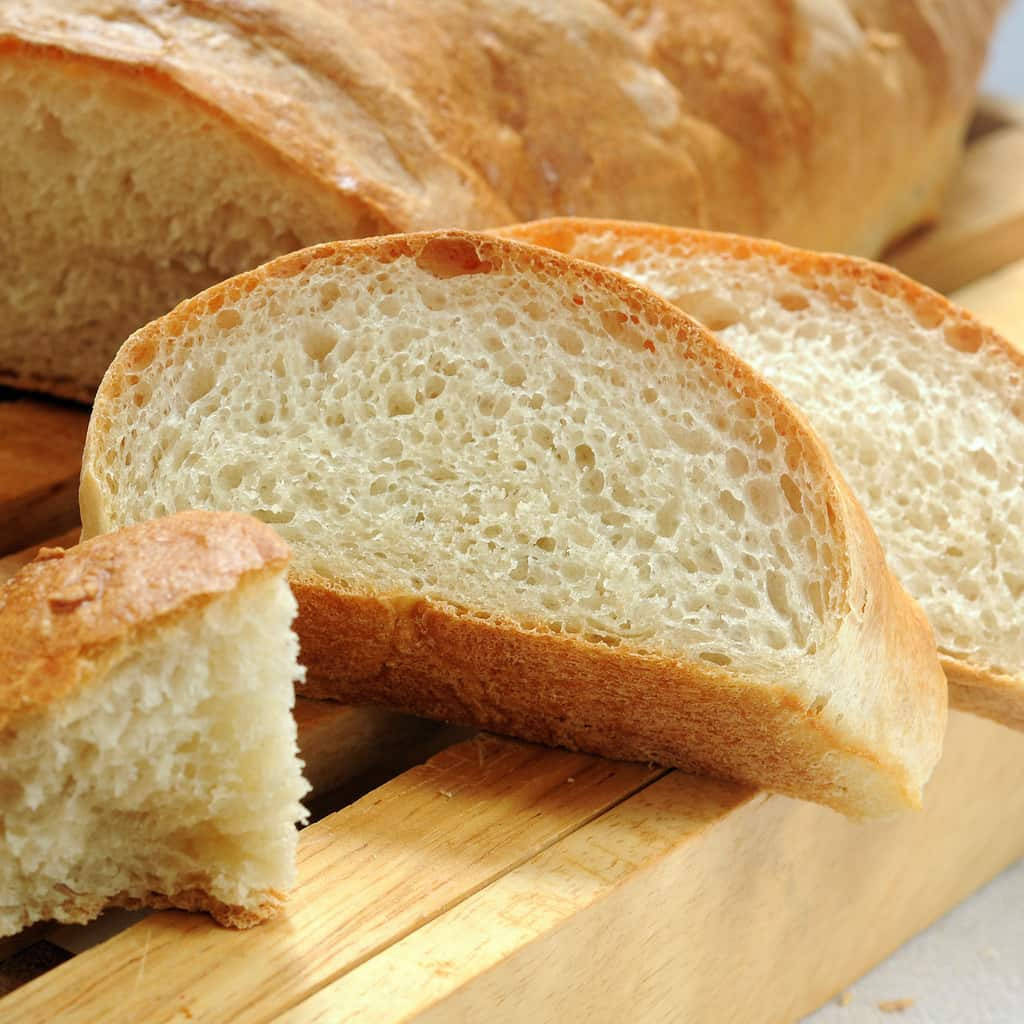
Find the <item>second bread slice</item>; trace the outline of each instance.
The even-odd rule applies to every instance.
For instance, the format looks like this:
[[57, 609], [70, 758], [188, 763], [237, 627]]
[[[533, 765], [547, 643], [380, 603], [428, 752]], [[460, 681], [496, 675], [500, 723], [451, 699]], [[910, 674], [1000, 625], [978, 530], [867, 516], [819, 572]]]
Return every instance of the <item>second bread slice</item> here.
[[894, 571], [925, 609], [935, 629], [953, 705], [1024, 730], [1024, 632], [1018, 615], [1024, 584], [1024, 354], [965, 311], [889, 268], [847, 257], [806, 252], [765, 241], [654, 225], [565, 219], [505, 228], [514, 237], [551, 247], [610, 268], [644, 284], [708, 326], [801, 407], [825, 441], [872, 518]]
[[216, 287], [135, 334], [124, 346], [97, 396], [83, 467], [82, 512], [87, 535], [187, 506], [243, 509], [274, 525], [294, 547], [292, 582], [300, 604], [299, 631], [313, 695], [370, 701], [611, 756], [699, 769], [825, 802], [852, 814], [876, 814], [915, 804], [940, 751], [946, 693], [929, 627], [886, 569], [877, 540], [820, 443], [783, 399], [695, 322], [624, 278], [530, 246], [458, 231], [323, 246], [294, 254]]

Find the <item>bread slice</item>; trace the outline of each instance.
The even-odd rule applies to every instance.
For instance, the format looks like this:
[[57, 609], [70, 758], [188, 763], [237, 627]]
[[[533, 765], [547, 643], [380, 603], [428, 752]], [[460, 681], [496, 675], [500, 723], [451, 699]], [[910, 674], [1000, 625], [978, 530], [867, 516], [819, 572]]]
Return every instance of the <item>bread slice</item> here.
[[567, 212], [650, 220], [764, 234], [798, 244], [873, 253], [935, 214], [945, 184], [956, 165], [990, 31], [1003, 0], [825, 0], [811, 5], [612, 0], [561, 0], [556, 4], [500, 0], [437, 0], [393, 3], [206, 0], [33, 0], [0, 8], [0, 382], [90, 400], [109, 361], [129, 333], [195, 292], [281, 253], [329, 239], [457, 225], [470, 229]]
[[207, 910], [222, 924], [246, 928], [276, 913], [293, 881], [299, 801], [305, 792], [292, 715], [293, 681], [300, 677], [296, 639], [289, 626], [296, 608], [286, 582], [287, 547], [271, 529], [237, 513], [187, 512], [92, 540], [68, 550], [49, 547], [0, 589], [0, 643], [5, 655], [0, 687], [0, 937], [40, 920], [85, 923], [109, 906]]
[[723, 775], [828, 803], [851, 814], [878, 814], [916, 803], [941, 747], [946, 691], [925, 619], [890, 576], [866, 520], [817, 439], [783, 399], [703, 329], [668, 304], [619, 276], [534, 247], [452, 230], [328, 245], [290, 255], [208, 291], [130, 337], [104, 379], [94, 407], [82, 468], [81, 507], [87, 536], [186, 506], [239, 508], [273, 524], [292, 546], [300, 635], [311, 695], [372, 702], [619, 758], [647, 760]]
[[890, 269], [854, 259], [804, 252], [766, 242], [648, 225], [556, 220], [511, 228], [506, 233], [616, 269], [645, 284], [706, 324], [805, 411], [869, 513], [894, 572], [921, 604], [934, 626], [954, 705], [1024, 729], [1024, 629], [1019, 618], [1024, 586], [1024, 353], [949, 301]]

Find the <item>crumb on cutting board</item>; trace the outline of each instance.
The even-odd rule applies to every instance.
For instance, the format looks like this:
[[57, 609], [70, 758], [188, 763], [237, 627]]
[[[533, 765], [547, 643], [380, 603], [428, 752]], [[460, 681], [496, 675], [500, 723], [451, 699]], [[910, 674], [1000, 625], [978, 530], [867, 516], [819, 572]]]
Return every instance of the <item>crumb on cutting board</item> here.
[[879, 1002], [878, 1007], [882, 1012], [889, 1013], [901, 1013], [913, 1006], [915, 1001], [913, 998], [901, 998], [897, 999], [887, 1000]]
[[852, 991], [848, 990], [844, 990], [837, 998], [836, 1001], [839, 1006], [845, 1008], [851, 1004], [853, 997]]

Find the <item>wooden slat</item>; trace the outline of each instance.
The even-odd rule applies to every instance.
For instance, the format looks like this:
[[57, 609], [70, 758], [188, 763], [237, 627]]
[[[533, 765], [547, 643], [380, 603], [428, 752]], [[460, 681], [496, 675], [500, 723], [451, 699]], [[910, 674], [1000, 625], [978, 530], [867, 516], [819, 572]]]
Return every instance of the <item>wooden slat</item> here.
[[219, 928], [203, 915], [160, 912], [10, 995], [0, 1005], [5, 1019], [60, 1021], [144, 1020], [148, 1022], [180, 1021], [183, 1013], [201, 1020], [268, 1021], [601, 814], [664, 773], [646, 766], [623, 764], [484, 736], [450, 749], [381, 787], [354, 805], [306, 829], [300, 837], [299, 882], [284, 916], [245, 933]]
[[912, 277], [940, 291], [951, 291], [1012, 262], [1024, 257], [1024, 163], [1024, 128], [1010, 128], [984, 135], [968, 148], [960, 172], [952, 184], [939, 225], [909, 239], [887, 254], [886, 260]]
[[438, 748], [451, 742], [451, 734], [437, 723], [374, 707], [353, 707], [331, 702], [298, 697], [294, 711], [298, 732], [299, 753], [304, 763], [304, 773], [312, 788], [311, 798], [322, 796], [371, 774], [376, 782], [381, 772], [388, 777], [405, 770], [434, 753]]
[[1009, 127], [1024, 127], [1024, 103], [1001, 96], [987, 94], [978, 98], [968, 132], [967, 139], [969, 145], [985, 135]]
[[78, 524], [77, 489], [81, 458], [88, 421], [88, 411], [82, 407], [24, 398], [0, 400], [0, 555], [17, 550], [47, 537], [62, 533]]
[[777, 1022], [795, 1019], [815, 1008], [1024, 852], [1024, 789], [1018, 782], [1024, 758], [1024, 735], [972, 716], [953, 713], [945, 756], [926, 793], [926, 810], [884, 823], [856, 824], [820, 807], [674, 773], [639, 793], [327, 987], [280, 1018], [281, 1024], [308, 1024], [476, 1021], [543, 1024], [565, 1021]]

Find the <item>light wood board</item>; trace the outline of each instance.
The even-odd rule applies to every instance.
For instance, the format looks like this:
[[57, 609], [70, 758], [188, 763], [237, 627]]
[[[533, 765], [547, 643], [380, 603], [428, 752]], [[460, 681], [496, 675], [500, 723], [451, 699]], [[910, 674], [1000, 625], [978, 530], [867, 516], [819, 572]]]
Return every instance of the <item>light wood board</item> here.
[[1020, 348], [1024, 350], [1024, 260], [1017, 261], [958, 290], [953, 296], [956, 302], [975, 313]]
[[284, 916], [247, 932], [221, 929], [204, 915], [167, 912], [154, 915], [13, 993], [0, 1004], [0, 1011], [27, 1020], [109, 1020], [180, 1021], [182, 1013], [201, 1020], [270, 1020], [333, 980], [584, 825], [665, 772], [640, 765], [623, 764], [484, 736], [452, 748], [374, 791], [355, 804], [306, 829], [300, 836], [299, 880]]
[[926, 810], [885, 823], [854, 824], [822, 808], [673, 772], [317, 993], [279, 1019], [290, 1024], [476, 1021], [543, 1024], [561, 1022], [684, 1021], [688, 1024], [791, 1021], [811, 1011], [1024, 852], [1024, 789], [1017, 780], [1024, 757], [1024, 735], [971, 716], [953, 713], [943, 762], [928, 788]]

